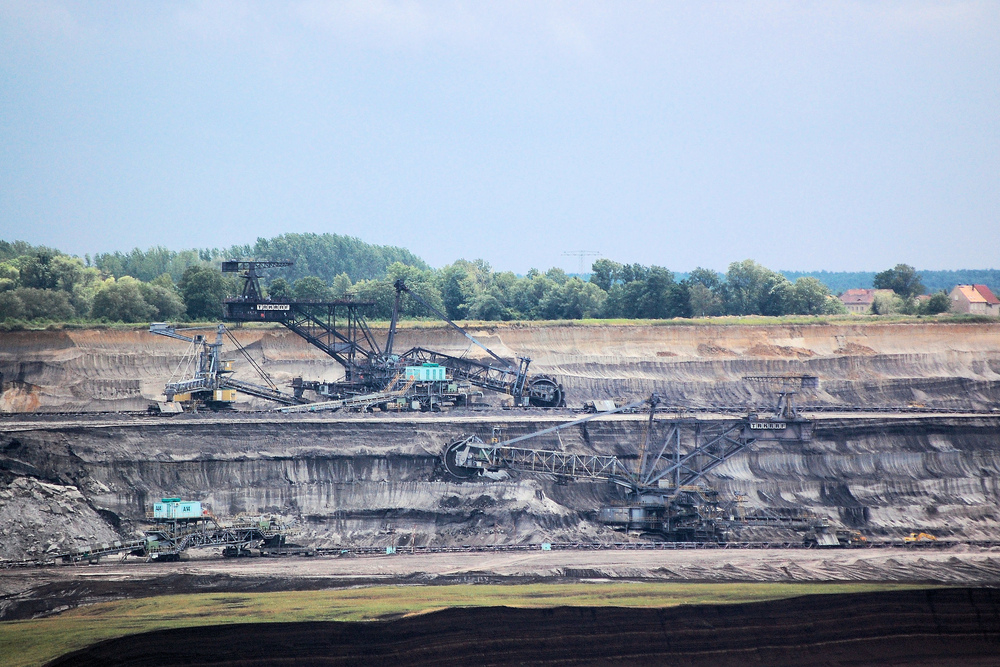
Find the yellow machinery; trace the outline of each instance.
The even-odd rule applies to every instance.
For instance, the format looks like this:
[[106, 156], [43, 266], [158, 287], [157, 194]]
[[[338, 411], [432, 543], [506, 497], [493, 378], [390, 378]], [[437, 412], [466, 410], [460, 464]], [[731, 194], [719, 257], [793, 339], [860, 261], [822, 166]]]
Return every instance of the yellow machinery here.
[[[158, 404], [161, 412], [171, 403], [182, 403], [196, 410], [199, 404], [215, 409], [232, 407], [238, 398], [237, 390], [243, 393], [289, 405], [301, 404], [308, 401], [281, 392], [270, 378], [235, 338], [222, 324], [218, 325], [214, 343], [202, 334], [187, 335], [178, 331], [174, 326], [162, 322], [150, 324], [150, 333], [192, 343], [191, 353], [185, 358], [195, 365], [193, 377], [185, 380], [167, 383], [164, 388], [166, 402]], [[232, 342], [252, 366], [269, 385], [264, 386], [233, 378], [234, 360], [220, 358], [224, 334], [228, 335]]]
[[928, 541], [937, 541], [937, 537], [931, 534], [924, 532], [911, 532], [909, 535], [903, 538], [904, 544], [910, 544]]

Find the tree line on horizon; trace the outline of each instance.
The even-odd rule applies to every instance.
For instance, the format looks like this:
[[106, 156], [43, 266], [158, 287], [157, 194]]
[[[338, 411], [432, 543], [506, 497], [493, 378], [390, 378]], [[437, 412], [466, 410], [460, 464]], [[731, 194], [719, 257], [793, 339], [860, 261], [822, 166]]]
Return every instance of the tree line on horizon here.
[[[238, 294], [237, 278], [219, 270], [224, 259], [294, 260], [293, 267], [269, 271], [263, 286], [271, 297], [327, 300], [348, 298], [373, 303], [367, 316], [376, 320], [390, 317], [395, 294], [394, 281], [402, 278], [414, 292], [454, 320], [545, 320], [597, 318], [661, 319], [739, 315], [822, 315], [846, 312], [827, 284], [814, 275], [787, 276], [750, 260], [731, 263], [726, 273], [700, 268], [680, 276], [665, 268], [598, 259], [586, 280], [554, 267], [544, 272], [533, 269], [525, 275], [493, 271], [488, 262], [460, 260], [435, 270], [404, 248], [368, 244], [356, 238], [331, 234], [288, 234], [226, 249], [198, 249], [172, 251], [162, 247], [75, 257], [45, 246], [33, 246], [21, 241], [0, 241], [0, 322], [132, 322], [221, 319], [223, 298]], [[871, 284], [895, 290], [895, 300], [881, 296], [875, 312], [931, 314], [943, 305], [939, 293], [933, 306], [915, 299], [925, 291], [922, 276], [904, 264], [872, 276]], [[424, 306], [404, 295], [402, 317], [431, 317]]]
[[[920, 270], [919, 273], [925, 294], [933, 294], [943, 290], [948, 292], [957, 284], [985, 284], [995, 292], [1000, 291], [1000, 270], [992, 269], [963, 269], [961, 270]], [[835, 294], [841, 294], [849, 289], [862, 288], [870, 289], [876, 287], [875, 280], [877, 272], [788, 271], [783, 269], [780, 273], [792, 281], [805, 276], [814, 277], [822, 282]]]

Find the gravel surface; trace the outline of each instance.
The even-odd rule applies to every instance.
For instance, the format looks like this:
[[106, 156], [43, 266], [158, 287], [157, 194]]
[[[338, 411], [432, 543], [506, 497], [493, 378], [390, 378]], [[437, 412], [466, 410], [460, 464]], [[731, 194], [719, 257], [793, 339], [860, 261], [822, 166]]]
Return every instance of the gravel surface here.
[[43, 615], [75, 606], [116, 599], [189, 592], [303, 590], [377, 584], [514, 583], [578, 580], [633, 580], [705, 582], [898, 582], [1000, 587], [1000, 550], [957, 547], [951, 549], [910, 551], [905, 549], [853, 550], [601, 551], [564, 551], [516, 553], [397, 554], [393, 556], [252, 558], [233, 561], [209, 558], [170, 563], [114, 563], [0, 571], [0, 620]]

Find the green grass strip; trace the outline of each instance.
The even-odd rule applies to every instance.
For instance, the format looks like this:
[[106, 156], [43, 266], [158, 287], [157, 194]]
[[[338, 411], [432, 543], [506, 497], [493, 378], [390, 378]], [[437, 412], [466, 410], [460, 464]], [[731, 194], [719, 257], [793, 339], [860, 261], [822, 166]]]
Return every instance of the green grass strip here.
[[0, 664], [4, 667], [39, 666], [61, 655], [109, 638], [161, 629], [250, 622], [365, 621], [454, 607], [495, 606], [528, 607], [585, 606], [668, 607], [683, 605], [746, 603], [815, 594], [850, 593], [921, 588], [926, 586], [886, 584], [682, 583], [582, 583], [574, 584], [405, 586], [388, 586], [297, 592], [255, 593], [212, 593], [164, 596], [117, 601], [81, 607], [48, 618], [0, 623]]

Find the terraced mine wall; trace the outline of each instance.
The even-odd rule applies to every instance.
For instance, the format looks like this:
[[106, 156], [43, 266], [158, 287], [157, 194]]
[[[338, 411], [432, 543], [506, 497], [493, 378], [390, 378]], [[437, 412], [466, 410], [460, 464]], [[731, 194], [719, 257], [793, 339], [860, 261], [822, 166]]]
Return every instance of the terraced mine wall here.
[[[510, 437], [548, 427], [571, 416], [501, 411], [487, 415], [434, 417], [424, 415], [227, 417], [209, 415], [126, 419], [115, 422], [62, 419], [3, 423], [0, 439], [0, 558], [16, 558], [131, 533], [141, 522], [154, 499], [169, 495], [202, 501], [221, 517], [244, 512], [272, 512], [296, 519], [301, 529], [294, 541], [317, 546], [358, 545], [450, 545], [622, 539], [595, 521], [598, 506], [621, 499], [607, 483], [567, 483], [524, 474], [493, 482], [450, 480], [439, 467], [439, 454], [448, 441], [474, 432], [487, 439], [496, 424]], [[745, 493], [751, 506], [803, 507], [870, 534], [898, 537], [914, 529], [970, 539], [994, 539], [999, 535], [1000, 417], [947, 417], [818, 419], [813, 441], [795, 445], [759, 444], [716, 469], [710, 481], [726, 499]], [[534, 447], [634, 458], [644, 418], [639, 415], [614, 417], [577, 426], [531, 442]], [[665, 436], [665, 424], [655, 425], [654, 440]]]
[[[0, 332], [0, 447], [0, 558], [52, 552], [132, 534], [156, 497], [177, 496], [203, 501], [222, 517], [246, 512], [275, 512], [300, 521], [299, 542], [319, 546], [397, 544], [469, 544], [621, 539], [595, 521], [599, 506], [620, 499], [606, 483], [569, 483], [522, 475], [491, 483], [450, 481], [439, 468], [439, 454], [448, 441], [474, 432], [487, 440], [495, 424], [510, 438], [572, 418], [569, 414], [509, 411], [430, 415], [321, 416], [249, 414], [133, 418], [40, 416], [22, 419], [17, 414], [145, 409], [167, 380], [185, 377], [188, 345], [139, 331], [95, 330]], [[767, 326], [614, 325], [503, 325], [473, 328], [473, 334], [504, 356], [531, 356], [533, 370], [559, 376], [572, 406], [596, 398], [639, 398], [658, 391], [667, 403], [690, 406], [766, 404], [773, 399], [772, 389], [743, 382], [743, 375], [794, 373], [819, 375], [820, 389], [799, 397], [801, 402], [824, 405], [918, 405], [985, 411], [1000, 406], [1000, 324], [844, 322], [828, 324]], [[710, 480], [726, 500], [745, 494], [750, 506], [803, 507], [874, 535], [896, 536], [917, 529], [972, 539], [997, 538], [1000, 417], [922, 417], [897, 415], [880, 418], [821, 418], [813, 440], [800, 446], [760, 445], [717, 468]], [[333, 381], [341, 374], [334, 362], [283, 328], [246, 328], [235, 334], [280, 385], [295, 376]], [[531, 446], [634, 457], [643, 418], [621, 416], [562, 431]], [[452, 354], [477, 354], [463, 337], [441, 327], [412, 326], [400, 332], [399, 349], [418, 344]], [[255, 379], [233, 351], [242, 379]], [[242, 409], [264, 409], [265, 401], [242, 402]]]
[[[1000, 405], [1000, 323], [885, 323], [841, 321], [827, 324], [762, 326], [722, 325], [564, 325], [511, 323], [470, 327], [473, 334], [504, 357], [532, 357], [532, 371], [556, 375], [566, 387], [570, 406], [594, 399], [643, 397], [656, 390], [671, 404], [695, 406], [769, 402], [772, 388], [744, 383], [744, 375], [796, 373], [820, 376], [820, 389], [799, 398], [806, 403], [832, 405], [933, 405], [937, 407], [981, 410]], [[142, 410], [161, 395], [165, 381], [187, 378], [191, 369], [185, 357], [190, 345], [137, 330], [91, 330], [0, 332], [0, 412]], [[335, 380], [343, 374], [336, 363], [292, 333], [280, 328], [244, 328], [234, 332], [256, 360], [281, 385], [298, 376], [313, 380]], [[478, 357], [483, 353], [454, 331], [440, 326], [410, 325], [398, 334], [396, 345], [402, 351], [416, 344], [450, 354]], [[246, 361], [227, 345], [225, 356], [236, 359], [237, 379], [258, 380]], [[267, 408], [266, 400], [243, 398], [243, 407]], [[376, 339], [384, 340], [385, 330], [374, 328]]]

